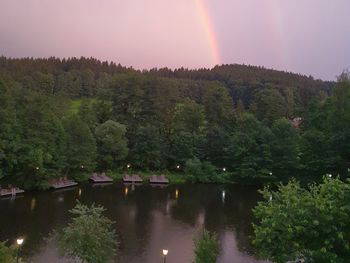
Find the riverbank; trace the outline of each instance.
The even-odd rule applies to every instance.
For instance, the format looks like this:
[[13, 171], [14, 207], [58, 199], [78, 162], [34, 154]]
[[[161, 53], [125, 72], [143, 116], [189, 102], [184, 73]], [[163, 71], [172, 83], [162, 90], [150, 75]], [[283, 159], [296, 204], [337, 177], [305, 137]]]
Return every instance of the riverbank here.
[[[190, 182], [189, 177], [183, 173], [160, 172], [155, 172], [135, 171], [131, 171], [127, 173], [130, 174], [136, 174], [140, 176], [143, 180], [143, 183], [148, 182], [149, 182], [149, 178], [154, 175], [165, 175], [167, 179], [168, 179], [170, 184], [182, 184]], [[117, 172], [113, 171], [109, 171], [105, 173], [107, 174], [106, 175], [112, 178], [114, 182], [121, 182], [123, 181], [123, 177], [126, 173]]]

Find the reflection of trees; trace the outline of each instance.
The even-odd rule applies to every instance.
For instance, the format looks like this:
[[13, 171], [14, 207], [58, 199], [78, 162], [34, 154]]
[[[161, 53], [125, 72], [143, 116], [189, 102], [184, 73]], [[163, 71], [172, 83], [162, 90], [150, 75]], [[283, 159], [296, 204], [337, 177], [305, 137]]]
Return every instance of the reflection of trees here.
[[206, 191], [205, 186], [199, 187], [195, 185], [188, 186], [181, 186], [179, 189], [180, 195], [179, 193], [179, 198], [175, 201], [171, 207], [170, 212], [172, 218], [188, 224], [192, 226], [196, 225], [197, 218], [202, 208], [202, 204], [203, 202], [202, 198]]
[[[234, 232], [238, 249], [245, 252], [251, 252], [250, 237], [252, 233], [252, 209], [256, 204], [259, 197], [255, 187], [241, 186], [227, 186], [205, 185], [191, 185], [189, 186], [182, 186], [180, 192], [180, 198], [174, 204], [171, 209], [171, 216], [175, 219], [189, 224], [193, 226], [200, 221], [199, 218], [204, 216], [204, 227], [209, 230], [219, 233], [228, 228]], [[222, 193], [225, 189], [225, 198], [222, 197]]]
[[[252, 233], [251, 221], [252, 217], [251, 209], [255, 206], [258, 195], [255, 188], [235, 186], [195, 185], [169, 186], [163, 189], [153, 188], [146, 186], [137, 186], [133, 191], [130, 186], [127, 196], [123, 185], [108, 185], [101, 187], [83, 187], [79, 198], [79, 189], [75, 188], [60, 192], [58, 191], [53, 192], [49, 191], [38, 194], [26, 194], [14, 201], [0, 200], [0, 210], [2, 214], [0, 218], [0, 237], [13, 243], [19, 235], [24, 235], [26, 239], [23, 248], [23, 253], [30, 256], [37, 253], [43, 246], [47, 246], [45, 240], [53, 229], [58, 229], [67, 224], [70, 217], [68, 211], [75, 205], [77, 197], [85, 204], [95, 203], [103, 205], [106, 209], [106, 215], [116, 223], [116, 228], [121, 240], [121, 247], [124, 255], [135, 255], [142, 252], [149, 247], [151, 237], [159, 227], [157, 223], [164, 223], [163, 217], [168, 217], [195, 228], [205, 228], [220, 233], [224, 230], [233, 229], [238, 247], [241, 251], [250, 251], [249, 237]], [[223, 202], [222, 193], [225, 189], [225, 197]], [[178, 189], [178, 198], [176, 198], [176, 189]]]
[[[42, 247], [46, 237], [48, 236], [53, 229], [68, 221], [69, 216], [67, 211], [75, 204], [75, 192], [73, 188], [72, 191], [63, 193], [55, 192], [43, 192], [38, 195], [34, 194], [25, 194], [24, 196], [12, 201], [2, 200], [0, 203], [0, 211], [6, 211], [6, 213], [0, 217], [0, 235], [2, 239], [8, 240], [13, 243], [17, 237], [22, 236], [26, 239], [23, 245], [23, 254], [27, 256], [34, 255]], [[59, 201], [60, 197], [65, 199], [63, 201]]]
[[121, 233], [121, 249], [125, 249], [126, 251], [131, 250], [135, 251], [134, 254], [143, 251], [148, 243], [150, 230], [149, 227], [152, 222], [151, 212], [166, 198], [166, 192], [161, 191], [160, 193], [152, 191], [146, 187], [142, 186], [137, 186], [134, 191], [130, 191], [131, 187], [129, 187], [128, 195], [121, 197], [122, 201], [118, 203], [113, 212], [114, 216], [116, 216], [117, 224], [117, 231]]
[[225, 205], [223, 210], [226, 220], [225, 225], [233, 229], [234, 231], [237, 243], [237, 247], [240, 251], [247, 252], [252, 252], [250, 237], [253, 233], [252, 222], [252, 209], [256, 204], [258, 199], [260, 198], [255, 187], [241, 186], [236, 186], [230, 189], [230, 193], [227, 204], [230, 203], [230, 205]]

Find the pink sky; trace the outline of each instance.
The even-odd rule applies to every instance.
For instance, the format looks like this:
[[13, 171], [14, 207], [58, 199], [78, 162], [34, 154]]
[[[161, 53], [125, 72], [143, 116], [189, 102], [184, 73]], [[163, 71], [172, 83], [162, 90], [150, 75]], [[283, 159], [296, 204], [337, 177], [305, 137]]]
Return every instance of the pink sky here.
[[211, 67], [218, 63], [241, 63], [258, 65], [313, 75], [318, 78], [332, 79], [343, 70], [350, 67], [350, 0], [295, 0], [291, 1], [271, 0], [122, 0], [0, 0], [0, 54], [13, 57], [31, 56], [36, 57], [56, 56], [60, 57], [81, 56], [91, 56], [105, 60], [112, 60], [123, 65], [139, 68], [167, 67]]

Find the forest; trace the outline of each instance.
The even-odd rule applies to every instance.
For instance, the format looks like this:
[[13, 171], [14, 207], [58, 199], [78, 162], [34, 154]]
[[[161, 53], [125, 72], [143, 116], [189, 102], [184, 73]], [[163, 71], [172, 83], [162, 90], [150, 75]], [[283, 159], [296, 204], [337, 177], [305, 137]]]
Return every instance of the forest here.
[[189, 182], [232, 182], [259, 184], [269, 182], [286, 182], [293, 177], [302, 183], [321, 182], [324, 175], [330, 174], [344, 178], [350, 174], [350, 83], [349, 72], [340, 73], [337, 82], [317, 80], [308, 76], [247, 65], [223, 65], [208, 69], [191, 70], [182, 68], [173, 70], [166, 68], [139, 71], [110, 62], [103, 62], [93, 58], [78, 58], [60, 59], [55, 57], [44, 59], [25, 58], [17, 59], [0, 57], [0, 184], [14, 184], [27, 189], [44, 189], [48, 187], [48, 180], [65, 176], [81, 181], [87, 180], [93, 171], [106, 171], [123, 172], [129, 163], [134, 171], [166, 171], [185, 174]]

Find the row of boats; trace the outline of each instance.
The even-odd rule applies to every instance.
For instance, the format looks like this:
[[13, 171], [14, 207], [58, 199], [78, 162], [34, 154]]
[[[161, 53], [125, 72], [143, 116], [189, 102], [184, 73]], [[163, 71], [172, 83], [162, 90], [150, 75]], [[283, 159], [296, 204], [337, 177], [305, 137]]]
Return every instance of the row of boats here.
[[[50, 187], [54, 189], [59, 189], [74, 186], [78, 184], [78, 183], [65, 177], [61, 177], [63, 178], [49, 180]], [[109, 177], [104, 173], [93, 173], [89, 179], [94, 183], [113, 183], [113, 178]], [[18, 194], [24, 193], [24, 190], [17, 187], [9, 186], [6, 188], [0, 188], [0, 196], [14, 196]], [[143, 183], [143, 179], [139, 175], [135, 174], [129, 175], [127, 174], [123, 176], [123, 182], [125, 183], [138, 184]], [[163, 175], [154, 175], [149, 178], [149, 184], [168, 184], [169, 180]]]

